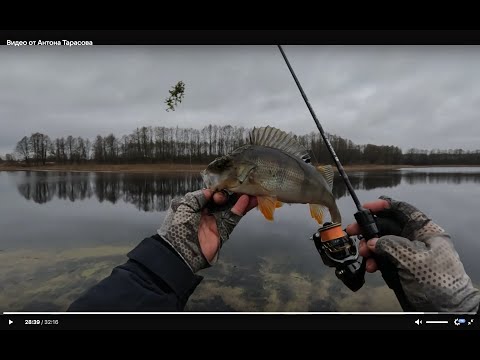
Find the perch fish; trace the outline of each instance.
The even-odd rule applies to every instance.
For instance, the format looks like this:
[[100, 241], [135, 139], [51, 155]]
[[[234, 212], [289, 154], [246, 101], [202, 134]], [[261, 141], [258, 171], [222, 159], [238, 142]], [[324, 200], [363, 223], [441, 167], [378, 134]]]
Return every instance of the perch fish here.
[[298, 203], [309, 204], [311, 216], [321, 225], [324, 221], [324, 211], [328, 210], [332, 222], [341, 223], [341, 216], [332, 192], [334, 174], [331, 166], [312, 166], [307, 150], [294, 137], [279, 129], [270, 126], [259, 128], [254, 128], [249, 137], [249, 143], [236, 149], [229, 154], [218, 158], [211, 162], [201, 174], [206, 186], [213, 191], [227, 190], [231, 192], [247, 194], [258, 198], [258, 208], [266, 219], [273, 221], [275, 209], [281, 207], [283, 203]]

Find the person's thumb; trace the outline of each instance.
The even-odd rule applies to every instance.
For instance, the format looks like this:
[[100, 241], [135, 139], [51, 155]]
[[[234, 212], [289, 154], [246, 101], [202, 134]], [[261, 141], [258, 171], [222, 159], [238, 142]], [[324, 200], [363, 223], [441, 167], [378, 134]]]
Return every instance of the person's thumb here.
[[236, 226], [240, 221], [247, 210], [250, 200], [247, 195], [243, 195], [238, 198], [235, 204], [231, 209], [215, 214], [217, 219], [217, 225], [221, 241], [221, 247], [229, 239], [230, 235], [233, 231]]
[[180, 199], [179, 203], [179, 207], [184, 206], [187, 213], [198, 212], [206, 206], [213, 196], [213, 191], [206, 189], [203, 190], [199, 190], [192, 192], [187, 193], [184, 197]]

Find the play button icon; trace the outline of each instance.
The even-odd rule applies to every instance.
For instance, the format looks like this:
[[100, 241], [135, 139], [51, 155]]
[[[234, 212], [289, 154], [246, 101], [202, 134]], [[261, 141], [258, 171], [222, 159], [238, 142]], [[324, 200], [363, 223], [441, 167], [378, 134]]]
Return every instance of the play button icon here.
[[10, 326], [13, 322], [13, 321], [9, 319], [9, 324]]

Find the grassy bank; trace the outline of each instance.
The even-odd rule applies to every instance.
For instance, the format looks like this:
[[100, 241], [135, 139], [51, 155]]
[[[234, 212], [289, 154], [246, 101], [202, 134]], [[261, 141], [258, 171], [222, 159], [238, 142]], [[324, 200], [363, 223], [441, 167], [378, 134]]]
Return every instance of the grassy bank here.
[[[4, 163], [0, 165], [0, 171], [58, 171], [81, 172], [112, 172], [135, 173], [163, 173], [192, 172], [197, 173], [204, 169], [208, 165], [204, 164], [126, 164], [77, 164], [34, 166], [27, 166], [23, 164], [8, 164]], [[392, 170], [409, 167], [413, 168], [432, 167], [428, 165], [421, 166], [403, 165], [387, 165], [365, 164], [363, 165], [347, 165], [344, 167], [346, 171], [373, 171]], [[435, 167], [453, 167], [453, 165], [435, 165]], [[455, 165], [457, 166], [468, 167], [473, 165]]]
[[75, 164], [35, 166], [31, 166], [12, 164], [0, 164], [0, 171], [58, 171], [81, 172], [112, 172], [135, 173], [157, 173], [164, 172], [168, 173], [183, 172], [198, 172], [204, 169], [207, 165], [191, 164], [193, 165], [185, 164]]
[[[204, 169], [208, 165], [204, 164], [125, 164], [111, 165], [113, 164], [84, 164], [60, 165], [30, 166], [14, 164], [0, 164], [0, 171], [61, 171], [84, 172], [128, 172], [137, 173], [176, 172], [198, 172]], [[356, 171], [379, 170], [385, 170], [394, 169], [407, 166], [399, 165], [369, 165], [355, 165], [345, 166], [346, 170]]]

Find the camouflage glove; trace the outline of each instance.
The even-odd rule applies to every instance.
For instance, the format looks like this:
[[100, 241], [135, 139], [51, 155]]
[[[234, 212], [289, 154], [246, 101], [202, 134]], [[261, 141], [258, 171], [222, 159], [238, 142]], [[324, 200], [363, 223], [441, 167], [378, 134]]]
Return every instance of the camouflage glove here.
[[[480, 291], [474, 288], [470, 278], [466, 273], [457, 253], [454, 248], [449, 235], [426, 215], [410, 204], [393, 200], [383, 196], [379, 198], [385, 200], [390, 204], [390, 208], [376, 214], [380, 217], [389, 217], [399, 224], [401, 230], [399, 234], [381, 236], [376, 243], [375, 250], [377, 256], [388, 259], [390, 263], [394, 265], [398, 272], [398, 277], [404, 293], [409, 308], [415, 311], [468, 312], [474, 312], [478, 310], [480, 299]], [[382, 273], [386, 270], [381, 267]]]
[[[225, 205], [219, 206], [207, 200], [202, 190], [199, 190], [194, 192], [188, 193], [183, 197], [173, 199], [161, 228], [157, 230], [157, 233], [174, 248], [192, 270], [195, 273], [200, 270], [211, 266], [218, 260], [218, 256], [220, 249], [227, 240], [235, 227], [239, 222], [242, 216], [233, 213], [231, 210], [236, 200], [234, 196], [230, 197]], [[212, 261], [208, 261], [202, 251], [199, 240], [199, 230], [201, 219], [205, 216], [214, 216], [216, 220], [219, 242], [218, 250]]]

